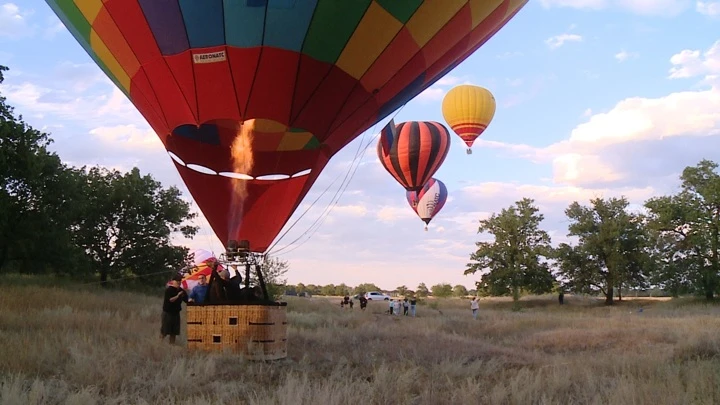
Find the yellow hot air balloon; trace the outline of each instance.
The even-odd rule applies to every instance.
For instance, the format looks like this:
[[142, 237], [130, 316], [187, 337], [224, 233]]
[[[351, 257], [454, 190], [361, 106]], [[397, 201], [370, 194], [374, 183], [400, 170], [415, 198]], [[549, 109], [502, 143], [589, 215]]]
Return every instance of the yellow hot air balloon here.
[[493, 119], [496, 109], [496, 105], [494, 97], [490, 91], [480, 86], [468, 85], [460, 85], [451, 89], [443, 99], [442, 110], [444, 118], [453, 131], [463, 140], [468, 147], [467, 151], [468, 155], [472, 153], [471, 148], [475, 140], [482, 134]]

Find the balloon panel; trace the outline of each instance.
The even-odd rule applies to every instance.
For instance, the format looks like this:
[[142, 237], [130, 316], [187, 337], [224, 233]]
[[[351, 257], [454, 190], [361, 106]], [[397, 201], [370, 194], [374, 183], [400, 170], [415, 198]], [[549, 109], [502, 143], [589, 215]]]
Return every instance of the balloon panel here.
[[[220, 239], [249, 239], [252, 251], [262, 251], [279, 232], [330, 158], [359, 134], [434, 83], [484, 43], [525, 5], [527, 0], [405, 0], [302, 0], [45, 0], [96, 63], [141, 112], [167, 149], [181, 159], [210, 169], [202, 173], [184, 174], [185, 183]], [[207, 196], [209, 177], [233, 167], [230, 149], [232, 134], [223, 136], [224, 120], [235, 126], [248, 123], [254, 133], [248, 154], [254, 164], [242, 170], [253, 179], [246, 181], [247, 203], [236, 205], [232, 193], [213, 190], [212, 199]], [[271, 186], [256, 178], [271, 175], [289, 176], [311, 169], [305, 180], [278, 180]], [[271, 219], [256, 218], [253, 201], [262, 201], [272, 206]], [[267, 132], [258, 129], [253, 119], [277, 123], [279, 129]], [[234, 226], [226, 224], [233, 217], [243, 221]], [[262, 197], [267, 192], [279, 200]], [[249, 226], [264, 223], [261, 230]], [[227, 211], [217, 213], [218, 206]]]
[[206, 260], [211, 259], [215, 259], [215, 257], [213, 253], [207, 250], [203, 249], [198, 249], [194, 251], [193, 250], [193, 255], [194, 259], [193, 263], [197, 266], [205, 262]]

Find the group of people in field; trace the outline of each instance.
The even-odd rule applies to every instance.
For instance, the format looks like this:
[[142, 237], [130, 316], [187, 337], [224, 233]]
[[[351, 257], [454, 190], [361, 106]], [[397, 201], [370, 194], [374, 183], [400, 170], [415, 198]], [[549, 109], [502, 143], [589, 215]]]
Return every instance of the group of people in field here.
[[416, 317], [416, 309], [417, 301], [414, 296], [409, 298], [408, 297], [389, 300], [389, 307], [387, 313], [391, 315], [400, 315]]
[[[353, 309], [354, 305], [354, 301], [348, 296], [350, 295], [345, 295], [341, 301], [340, 304], [341, 308], [345, 309], [346, 308]], [[358, 298], [360, 305], [360, 309], [364, 311], [366, 309], [368, 300], [367, 300], [363, 294], [358, 294]]]
[[[389, 308], [386, 312], [387, 314], [394, 315], [416, 316], [416, 309], [417, 301], [415, 297], [406, 297], [403, 299], [389, 299]], [[353, 309], [354, 305], [354, 301], [349, 295], [345, 295], [340, 302], [341, 308], [346, 309], [346, 308]], [[360, 304], [360, 309], [364, 311], [367, 306], [368, 300], [363, 293], [358, 294], [358, 300]]]

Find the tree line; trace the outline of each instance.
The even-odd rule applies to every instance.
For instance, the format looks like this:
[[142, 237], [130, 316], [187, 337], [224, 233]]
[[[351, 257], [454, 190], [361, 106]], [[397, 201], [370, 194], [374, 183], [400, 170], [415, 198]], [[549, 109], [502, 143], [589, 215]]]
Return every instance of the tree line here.
[[[127, 172], [97, 167], [75, 167], [64, 163], [57, 154], [48, 150], [52, 140], [49, 135], [33, 128], [0, 96], [0, 273], [51, 274], [98, 281], [104, 285], [113, 279], [122, 279], [124, 283], [157, 284], [188, 263], [189, 251], [185, 247], [173, 245], [171, 238], [177, 234], [192, 238], [199, 229], [190, 222], [196, 217], [176, 187], [165, 187], [149, 174], [142, 175], [136, 167]], [[4, 79], [3, 74], [8, 68], [0, 65], [0, 84]]]
[[[381, 292], [386, 290], [379, 287], [373, 283], [363, 283], [354, 287], [342, 283], [338, 285], [333, 284], [321, 285], [299, 283], [294, 285], [290, 284], [285, 285], [285, 293], [289, 295], [296, 295], [307, 293], [311, 295], [328, 296], [339, 296], [361, 294], [374, 291]], [[454, 286], [447, 283], [439, 283], [428, 288], [425, 283], [419, 283], [415, 290], [413, 290], [404, 285], [396, 287], [391, 293], [395, 293], [401, 296], [414, 296], [422, 298], [430, 296], [442, 298], [453, 297], [463, 297], [475, 294], [477, 290], [469, 290], [464, 286], [459, 284]]]
[[552, 246], [549, 234], [540, 227], [544, 219], [533, 199], [524, 198], [481, 222], [477, 233], [487, 233], [493, 240], [476, 242], [477, 250], [471, 254], [465, 274], [482, 274], [477, 284], [478, 291], [490, 295], [511, 295], [516, 302], [523, 293], [542, 294], [558, 290], [581, 294], [595, 294], [605, 296], [605, 304], [612, 305], [616, 298], [621, 301], [623, 290], [659, 289], [674, 297], [682, 295], [698, 295], [712, 301], [720, 286], [720, 176], [716, 171], [718, 164], [705, 158], [696, 165], [686, 167], [680, 176], [681, 186], [676, 194], [650, 198], [639, 209], [631, 210], [628, 198], [593, 198], [586, 206], [574, 201], [564, 211], [569, 223], [567, 236], [575, 241]]

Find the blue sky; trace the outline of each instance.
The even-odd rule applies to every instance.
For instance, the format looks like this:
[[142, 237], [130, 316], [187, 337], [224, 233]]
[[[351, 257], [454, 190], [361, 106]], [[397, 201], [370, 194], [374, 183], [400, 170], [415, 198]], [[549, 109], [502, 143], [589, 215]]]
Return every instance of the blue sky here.
[[[462, 274], [475, 242], [487, 236], [477, 235], [477, 221], [523, 197], [534, 198], [546, 217], [544, 225], [555, 243], [568, 240], [563, 210], [574, 200], [586, 203], [593, 197], [625, 196], [638, 205], [651, 196], [676, 191], [680, 170], [704, 158], [720, 161], [720, 10], [720, 1], [660, 0], [539, 0], [530, 2], [507, 26], [470, 58], [405, 106], [394, 120], [432, 120], [443, 122], [440, 106], [444, 93], [454, 85], [469, 82], [487, 87], [494, 93], [499, 107], [492, 123], [469, 157], [458, 137], [453, 139], [452, 151], [435, 177], [447, 184], [450, 198], [427, 232], [405, 201], [404, 191], [379, 164], [372, 143], [350, 184], [316, 230], [307, 231], [328, 206], [341, 181], [336, 182], [278, 244], [279, 248], [300, 237], [300, 240], [279, 255], [290, 262], [289, 281], [320, 284], [373, 282], [384, 288], [446, 282], [471, 286], [477, 278]], [[136, 165], [168, 185], [184, 186], [164, 149], [141, 115], [98, 69], [42, 0], [0, 1], [0, 63], [12, 68], [0, 90], [32, 126], [49, 131], [55, 141], [52, 147], [68, 164], [97, 164], [127, 170]], [[379, 130], [384, 120], [334, 157], [287, 226], [293, 223], [336, 177], [348, 170], [360, 142], [367, 143]], [[202, 218], [200, 234], [191, 241], [177, 240], [184, 245], [221, 252], [222, 246]]]

